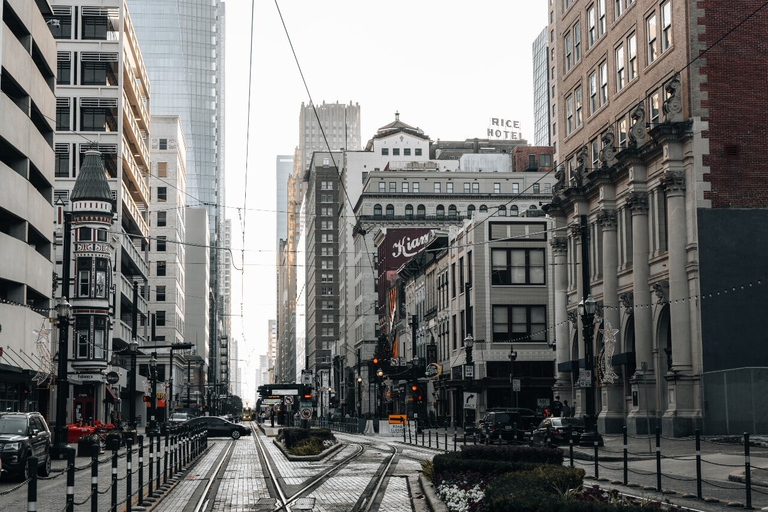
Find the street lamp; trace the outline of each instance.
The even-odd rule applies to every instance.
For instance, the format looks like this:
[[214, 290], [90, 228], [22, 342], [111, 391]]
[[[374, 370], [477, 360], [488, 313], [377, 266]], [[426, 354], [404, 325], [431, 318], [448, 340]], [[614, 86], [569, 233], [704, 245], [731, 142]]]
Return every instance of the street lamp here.
[[[57, 382], [57, 402], [55, 436], [55, 443], [51, 455], [58, 459], [62, 459], [66, 457], [68, 431], [67, 426], [67, 405], [69, 393], [69, 384], [67, 376], [68, 366], [68, 340], [71, 311], [71, 306], [64, 295], [58, 302], [56, 306], [59, 328], [59, 338]], [[66, 293], [67, 280], [64, 285]]]
[[157, 427], [156, 414], [157, 416], [157, 364], [156, 353], [153, 352], [149, 361], [149, 371], [151, 383], [151, 411], [150, 420], [147, 429], [152, 432], [156, 431]]
[[518, 407], [517, 392], [515, 391], [514, 380], [514, 363], [517, 358], [518, 354], [514, 349], [512, 345], [510, 347], [510, 352], [508, 356], [510, 360], [510, 378], [511, 392], [512, 390], [511, 397], [511, 401], [514, 395], [514, 407]]
[[362, 386], [363, 378], [359, 375], [357, 379], [358, 387], [358, 418], [362, 417], [363, 416], [362, 405]]
[[578, 312], [582, 319], [584, 344], [585, 364], [584, 369], [586, 379], [582, 379], [582, 386], [587, 388], [586, 397], [585, 431], [580, 443], [586, 443], [590, 444], [594, 441], [601, 441], [601, 437], [597, 430], [595, 404], [595, 396], [593, 386], [594, 379], [593, 372], [593, 352], [592, 341], [594, 330], [594, 317], [596, 310], [596, 303], [590, 294], [578, 304]]

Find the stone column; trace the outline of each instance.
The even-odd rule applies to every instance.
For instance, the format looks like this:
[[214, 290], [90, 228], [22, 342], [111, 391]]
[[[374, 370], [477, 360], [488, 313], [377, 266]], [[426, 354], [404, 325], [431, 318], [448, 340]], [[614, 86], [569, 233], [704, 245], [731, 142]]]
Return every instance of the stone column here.
[[670, 316], [672, 351], [672, 361], [671, 370], [667, 376], [668, 390], [668, 406], [662, 419], [662, 425], [665, 435], [677, 437], [691, 434], [695, 428], [694, 424], [697, 414], [694, 408], [694, 380], [692, 359], [689, 288], [687, 270], [687, 229], [685, 193], [686, 187], [686, 178], [681, 159], [682, 148], [680, 143], [668, 143], [665, 153], [668, 158], [668, 167], [663, 178], [667, 199], [668, 253]]
[[628, 413], [627, 426], [630, 434], [646, 434], [648, 427], [647, 416], [651, 417], [650, 428], [656, 427], [656, 405], [654, 385], [654, 370], [651, 296], [649, 282], [650, 269], [649, 262], [649, 249], [648, 197], [645, 188], [646, 167], [636, 163], [632, 168], [632, 173], [641, 186], [630, 193], [627, 199], [627, 208], [631, 211], [632, 221], [633, 264], [632, 265], [634, 306], [633, 310], [634, 324], [636, 372], [633, 378], [632, 390], [637, 396], [637, 405]]
[[[568, 277], [567, 256], [567, 237], [553, 237], [551, 241], [554, 269], [554, 317], [556, 348], [556, 365], [570, 361], [570, 347], [569, 326], [567, 314], [567, 281]], [[556, 380], [553, 391], [553, 396], [570, 397], [572, 392], [569, 374], [556, 368]]]
[[[602, 230], [601, 234], [603, 242], [602, 247], [603, 305], [603, 315], [605, 323], [604, 329], [617, 329], [620, 325], [620, 313], [618, 303], [618, 256], [617, 233], [617, 215], [615, 209], [603, 208], [598, 214], [597, 220]], [[604, 381], [601, 388], [602, 398], [602, 410], [598, 419], [598, 428], [601, 433], [614, 433], [621, 432], [624, 424], [624, 395], [622, 382], [618, 379], [612, 382]], [[620, 337], [616, 336], [617, 342], [615, 346], [617, 350], [621, 345], [618, 341]], [[610, 361], [606, 361], [605, 365], [610, 365]]]
[[[574, 250], [572, 257], [573, 265], [572, 271], [576, 276], [580, 276], [582, 265], [587, 264], [582, 260], [581, 241], [581, 231], [578, 216], [575, 216], [575, 223], [569, 224], [569, 236], [573, 242], [572, 246]], [[574, 380], [578, 380], [584, 359], [585, 355], [585, 347], [582, 333], [583, 329], [581, 316], [574, 311], [576, 319], [575, 325], [577, 333], [576, 336], [578, 347], [578, 356], [579, 365], [573, 369], [573, 376]], [[591, 392], [591, 388], [583, 389], [577, 384], [576, 385], [573, 407], [576, 407], [577, 416], [582, 417], [586, 410], [586, 392]], [[576, 285], [576, 303], [583, 299], [584, 292], [584, 283], [580, 277], [576, 277], [575, 281]], [[568, 343], [570, 348], [571, 341], [570, 335]]]

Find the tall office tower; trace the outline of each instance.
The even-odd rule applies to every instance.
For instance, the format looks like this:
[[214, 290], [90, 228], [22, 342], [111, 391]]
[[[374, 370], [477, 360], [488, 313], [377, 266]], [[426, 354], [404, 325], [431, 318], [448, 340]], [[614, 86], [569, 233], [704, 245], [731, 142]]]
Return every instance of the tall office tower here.
[[[0, 307], [0, 345], [5, 351], [0, 379], [0, 410], [28, 410], [27, 400], [36, 401], [41, 412], [48, 417], [51, 399], [48, 381], [38, 383], [31, 380], [40, 369], [18, 355], [22, 352], [38, 354], [38, 338], [30, 335], [31, 331], [50, 328], [45, 319], [51, 316], [52, 279], [53, 265], [51, 220], [54, 214], [51, 201], [54, 178], [54, 150], [51, 140], [56, 103], [53, 90], [55, 77], [56, 46], [43, 17], [52, 14], [47, 3], [18, 0], [4, 3], [3, 21], [0, 25], [0, 64], [2, 71], [0, 98], [2, 117], [0, 124], [0, 222]], [[54, 338], [42, 333], [43, 344]], [[13, 29], [6, 20], [18, 20]]]
[[546, 26], [532, 44], [534, 112], [534, 146], [551, 146], [550, 133], [550, 103], [549, 99], [551, 94], [549, 84], [549, 57], [548, 30]]
[[277, 155], [276, 160], [276, 237], [278, 249], [280, 240], [286, 240], [288, 235], [287, 215], [288, 201], [288, 182], [294, 166], [294, 157], [291, 155]]
[[[145, 255], [149, 232], [148, 222], [150, 153], [149, 146], [149, 81], [128, 10], [123, 0], [102, 0], [95, 5], [87, 0], [53, 0], [53, 15], [47, 17], [50, 29], [57, 42], [58, 57], [56, 129], [56, 197], [66, 204], [87, 150], [96, 148], [101, 154], [115, 204], [116, 218], [108, 241], [120, 247], [115, 254], [114, 320], [107, 336], [112, 335], [111, 351], [100, 356], [105, 369], [114, 364], [126, 367], [128, 350], [133, 340], [140, 345], [146, 341], [149, 270]], [[81, 379], [74, 392], [89, 401], [81, 404], [82, 411], [101, 404], [106, 392], [101, 373], [92, 373]], [[131, 322], [135, 309], [139, 328], [133, 332]], [[134, 301], [133, 282], [138, 282], [140, 292]], [[123, 407], [127, 409], [129, 400], [123, 400]]]
[[[187, 206], [205, 208], [207, 212], [211, 246], [221, 247], [223, 240], [224, 172], [223, 155], [224, 103], [224, 25], [225, 3], [221, 0], [128, 0], [152, 85], [152, 114], [181, 116], [188, 148], [187, 167]], [[211, 295], [209, 339], [211, 363], [209, 377], [213, 382], [220, 379], [219, 348], [223, 333], [219, 330], [225, 316], [225, 299], [220, 280], [224, 250], [211, 250], [210, 280], [213, 291]]]
[[351, 102], [347, 105], [338, 103], [323, 103], [315, 106], [302, 104], [300, 114], [299, 152], [298, 159], [299, 167], [302, 172], [306, 170], [315, 151], [359, 150], [361, 145], [360, 106]]
[[[299, 143], [293, 161], [293, 172], [287, 181], [286, 226], [286, 240], [284, 245], [280, 246], [280, 232], [278, 232], [278, 272], [283, 273], [278, 278], [278, 332], [275, 364], [276, 372], [289, 381], [297, 374], [296, 348], [296, 297], [297, 293], [296, 280], [296, 268], [297, 241], [302, 229], [299, 213], [304, 197], [304, 175], [308, 168], [314, 152], [319, 151], [327, 152], [329, 148], [335, 152], [341, 149], [356, 151], [361, 148], [360, 106], [351, 102], [347, 105], [336, 102], [331, 104], [323, 103], [315, 106], [302, 104], [299, 117]], [[304, 363], [303, 359], [298, 366], [303, 369]]]

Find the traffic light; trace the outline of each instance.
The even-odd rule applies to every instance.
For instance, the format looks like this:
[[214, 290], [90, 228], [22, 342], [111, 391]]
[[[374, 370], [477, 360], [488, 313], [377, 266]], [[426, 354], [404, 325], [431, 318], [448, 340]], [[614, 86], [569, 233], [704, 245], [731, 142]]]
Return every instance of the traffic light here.
[[375, 357], [372, 360], [372, 361], [374, 365], [379, 364], [379, 359]]
[[143, 396], [142, 399], [142, 401], [146, 403], [150, 402], [150, 397], [147, 396]]
[[302, 399], [308, 401], [312, 399], [312, 390], [311, 386], [308, 386], [304, 385], [302, 391]]

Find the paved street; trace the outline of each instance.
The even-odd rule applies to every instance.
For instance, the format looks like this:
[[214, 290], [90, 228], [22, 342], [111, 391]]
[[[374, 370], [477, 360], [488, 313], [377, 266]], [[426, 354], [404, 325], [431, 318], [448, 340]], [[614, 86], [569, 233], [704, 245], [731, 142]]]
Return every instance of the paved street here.
[[[295, 510], [306, 503], [315, 512], [347, 512], [360, 506], [361, 497], [371, 495], [371, 485], [393, 453], [397, 451], [372, 511], [427, 511], [417, 479], [421, 461], [441, 451], [428, 448], [429, 435], [413, 437], [413, 444], [404, 443], [402, 436], [366, 435], [335, 433], [344, 446], [323, 460], [288, 460], [272, 441], [276, 428], [265, 428], [265, 434], [237, 439], [210, 439], [208, 450], [176, 480], [156, 503], [145, 502], [147, 509], [160, 512], [193, 512], [201, 503], [204, 511], [265, 511], [274, 509], [277, 493], [260, 454], [259, 441], [287, 499], [299, 493], [301, 499], [292, 504]], [[574, 465], [585, 468], [588, 483], [619, 489], [630, 494], [668, 501], [698, 510], [715, 511], [746, 504], [744, 447], [735, 442], [701, 441], [702, 500], [697, 499], [695, 450], [693, 439], [661, 439], [662, 493], [657, 493], [655, 440], [649, 449], [647, 438], [629, 438], [628, 443], [628, 486], [623, 485], [623, 441], [621, 436], [605, 436], [605, 446], [599, 449], [597, 479], [592, 447], [574, 447]], [[38, 511], [64, 511], [66, 490], [65, 461], [55, 460], [51, 478], [38, 480]], [[751, 498], [753, 508], [768, 507], [768, 448], [751, 447], [750, 465], [753, 486]], [[0, 481], [0, 493], [4, 510], [24, 510], [27, 506], [27, 486], [6, 477]], [[80, 504], [75, 510], [90, 510], [90, 458], [76, 458], [75, 502]], [[100, 455], [98, 510], [108, 510], [111, 502], [111, 452]], [[124, 447], [118, 460], [118, 510], [125, 510], [126, 482], [126, 459]], [[133, 455], [133, 489], [135, 495], [138, 484], [138, 454]], [[148, 453], [144, 452], [144, 480], [148, 478]], [[445, 448], [445, 430], [439, 430], [441, 449]], [[453, 449], [454, 432], [450, 429], [448, 448]], [[459, 431], [456, 437], [458, 450], [464, 445]], [[568, 447], [563, 447], [566, 465], [570, 463]], [[326, 477], [317, 478], [344, 462]]]

